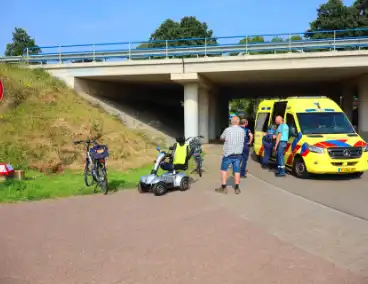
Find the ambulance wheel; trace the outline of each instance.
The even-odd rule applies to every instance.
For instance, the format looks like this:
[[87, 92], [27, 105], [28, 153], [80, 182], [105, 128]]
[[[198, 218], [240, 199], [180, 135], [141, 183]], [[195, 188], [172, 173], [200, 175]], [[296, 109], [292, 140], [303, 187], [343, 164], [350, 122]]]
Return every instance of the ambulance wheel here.
[[161, 182], [156, 183], [153, 187], [153, 192], [155, 196], [161, 196], [165, 194], [167, 190], [166, 184], [165, 183], [161, 181]]
[[183, 177], [181, 180], [179, 188], [180, 191], [185, 191], [189, 189], [190, 188], [190, 184], [189, 177]]
[[306, 166], [302, 157], [298, 156], [296, 157], [295, 157], [292, 170], [293, 170], [293, 174], [297, 177], [302, 179], [306, 179], [310, 177], [310, 175], [307, 170]]
[[352, 176], [354, 178], [361, 178], [364, 173], [365, 172], [355, 172], [357, 173], [353, 173]]

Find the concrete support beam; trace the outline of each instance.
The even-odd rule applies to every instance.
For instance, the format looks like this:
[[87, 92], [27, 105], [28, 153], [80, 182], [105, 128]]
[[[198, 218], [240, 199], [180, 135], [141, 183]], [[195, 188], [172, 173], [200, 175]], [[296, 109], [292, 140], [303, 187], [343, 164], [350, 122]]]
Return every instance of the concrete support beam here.
[[189, 82], [184, 85], [184, 127], [185, 137], [191, 137], [198, 136], [198, 127], [199, 123], [198, 110], [198, 84], [194, 82]]
[[209, 90], [206, 88], [200, 88], [199, 91], [199, 135], [201, 135], [205, 138], [202, 139], [202, 143], [207, 144], [209, 141]]
[[202, 76], [197, 73], [179, 73], [177, 74], [171, 74], [170, 76], [171, 80], [178, 83], [183, 85], [189, 83], [195, 82], [198, 83], [199, 87], [210, 89], [211, 89], [212, 85], [210, 81], [206, 78]]
[[368, 75], [365, 75], [360, 79], [358, 87], [359, 99], [359, 124], [358, 122], [359, 129], [359, 133], [364, 140], [368, 142], [368, 110], [367, 112], [368, 106]]
[[346, 87], [344, 88], [343, 89], [343, 109], [346, 115], [349, 119], [351, 122], [352, 120], [353, 109], [354, 93], [354, 89], [350, 87]]
[[218, 114], [218, 106], [217, 108], [218, 102], [218, 97], [217, 90], [215, 89], [213, 89], [211, 93], [209, 95], [209, 140], [213, 140], [216, 139], [217, 118]]

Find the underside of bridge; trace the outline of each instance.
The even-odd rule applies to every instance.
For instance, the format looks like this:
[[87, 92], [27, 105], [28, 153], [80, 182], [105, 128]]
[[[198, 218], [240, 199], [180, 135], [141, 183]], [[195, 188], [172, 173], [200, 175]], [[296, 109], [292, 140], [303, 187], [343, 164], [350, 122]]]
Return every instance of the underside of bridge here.
[[[352, 118], [353, 102], [353, 97], [359, 95], [360, 108], [368, 108], [368, 78], [363, 76], [368, 71], [357, 68], [319, 69], [304, 70], [272, 70], [266, 71], [187, 73], [162, 75], [108, 76], [75, 77], [75, 88], [105, 101], [143, 123], [151, 126], [172, 137], [179, 135], [192, 136], [203, 135], [205, 143], [219, 136], [222, 130], [228, 123], [228, 107], [230, 99], [245, 98], [300, 96], [328, 96], [338, 102], [343, 98], [343, 107], [348, 116]], [[361, 111], [359, 117], [359, 129], [365, 138], [368, 132], [368, 112]]]

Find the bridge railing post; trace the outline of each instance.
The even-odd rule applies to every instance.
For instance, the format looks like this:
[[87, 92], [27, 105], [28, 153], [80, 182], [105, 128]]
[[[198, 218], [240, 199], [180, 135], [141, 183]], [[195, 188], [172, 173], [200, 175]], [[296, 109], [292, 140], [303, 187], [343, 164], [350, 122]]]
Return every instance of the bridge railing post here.
[[246, 36], [245, 40], [246, 38], [246, 42], [245, 47], [246, 49], [246, 55], [248, 55], [248, 36]]
[[165, 41], [166, 45], [166, 60], [168, 57], [168, 40]]
[[59, 44], [58, 51], [59, 63], [62, 64], [62, 56], [61, 51], [61, 47]]
[[26, 51], [26, 63], [29, 64], [29, 49], [27, 46]]
[[205, 47], [204, 45], [205, 49], [205, 57], [207, 57], [207, 38], [205, 38]]
[[292, 41], [291, 35], [289, 32], [289, 53], [293, 52], [292, 51], [291, 41]]
[[334, 41], [334, 51], [336, 51], [336, 31], [334, 31], [334, 39], [333, 37]]
[[96, 62], [95, 51], [95, 44], [92, 45], [93, 57], [93, 62]]
[[129, 49], [128, 60], [131, 60], [131, 42], [129, 42]]

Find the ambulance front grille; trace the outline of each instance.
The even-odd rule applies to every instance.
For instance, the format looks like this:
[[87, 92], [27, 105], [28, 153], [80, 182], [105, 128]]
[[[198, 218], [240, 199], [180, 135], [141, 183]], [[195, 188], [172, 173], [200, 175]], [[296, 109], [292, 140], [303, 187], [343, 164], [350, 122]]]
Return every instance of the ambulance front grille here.
[[327, 149], [329, 154], [332, 159], [353, 159], [360, 158], [362, 155], [362, 147], [333, 147]]

